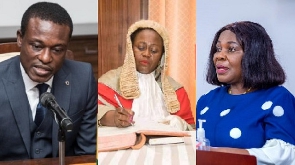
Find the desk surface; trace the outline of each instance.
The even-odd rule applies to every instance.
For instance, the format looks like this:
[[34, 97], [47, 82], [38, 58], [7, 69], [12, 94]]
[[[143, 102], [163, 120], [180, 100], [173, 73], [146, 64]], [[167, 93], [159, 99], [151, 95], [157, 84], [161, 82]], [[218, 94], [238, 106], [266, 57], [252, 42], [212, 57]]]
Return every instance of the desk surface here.
[[[42, 159], [34, 159], [24, 160], [6, 161], [0, 161], [0, 165], [59, 165], [59, 158], [46, 158]], [[83, 156], [77, 156], [65, 157], [65, 165], [95, 165], [96, 157], [95, 155], [85, 155]]]
[[98, 164], [101, 165], [124, 164], [131, 165], [146, 164], [165, 165], [174, 164], [179, 165], [177, 164], [184, 165], [196, 165], [196, 131], [190, 131], [191, 137], [184, 137], [185, 143], [176, 144], [158, 145], [144, 145], [141, 149], [137, 150], [128, 149], [109, 152], [98, 152]]

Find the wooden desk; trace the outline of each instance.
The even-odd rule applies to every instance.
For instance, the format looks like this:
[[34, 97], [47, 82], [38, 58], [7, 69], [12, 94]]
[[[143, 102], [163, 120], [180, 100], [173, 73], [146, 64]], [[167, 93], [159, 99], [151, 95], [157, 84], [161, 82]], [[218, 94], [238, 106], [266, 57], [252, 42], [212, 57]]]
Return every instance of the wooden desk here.
[[248, 155], [234, 154], [218, 152], [208, 151], [203, 151], [197, 150], [196, 155], [197, 165], [237, 165], [255, 165], [257, 164], [256, 159], [256, 157]]
[[[0, 165], [59, 165], [59, 158], [46, 158], [42, 159], [34, 159], [24, 160], [6, 161], [0, 161]], [[91, 165], [95, 165], [96, 160], [96, 156], [94, 155], [87, 155], [83, 156], [77, 156], [65, 157], [65, 164], [68, 165], [75, 165], [79, 164]]]

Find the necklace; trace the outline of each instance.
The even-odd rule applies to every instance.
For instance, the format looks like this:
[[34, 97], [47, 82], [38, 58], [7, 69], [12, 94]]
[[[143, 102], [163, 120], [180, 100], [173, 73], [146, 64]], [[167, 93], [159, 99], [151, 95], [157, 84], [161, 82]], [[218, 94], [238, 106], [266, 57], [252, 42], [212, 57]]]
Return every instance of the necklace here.
[[[241, 94], [245, 94], [248, 93], [251, 89], [251, 87], [249, 88], [243, 93]], [[229, 87], [228, 92], [230, 94], [232, 94], [231, 87]]]

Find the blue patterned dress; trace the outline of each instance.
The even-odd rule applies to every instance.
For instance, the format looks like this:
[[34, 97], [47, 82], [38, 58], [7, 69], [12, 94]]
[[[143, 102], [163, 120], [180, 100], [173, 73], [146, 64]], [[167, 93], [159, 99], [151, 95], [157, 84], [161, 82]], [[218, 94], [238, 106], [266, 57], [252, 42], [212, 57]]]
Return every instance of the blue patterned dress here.
[[[203, 126], [206, 132], [206, 138], [210, 140], [210, 146], [217, 147], [250, 148], [260, 148], [265, 144], [266, 140], [275, 139], [280, 139], [286, 142], [295, 145], [295, 101], [294, 97], [287, 89], [282, 86], [278, 86], [267, 89], [257, 90], [246, 94], [236, 95], [228, 94], [228, 87], [223, 86], [217, 88], [202, 96], [197, 103], [197, 119], [205, 119]], [[197, 122], [197, 129], [198, 127], [198, 120]]]

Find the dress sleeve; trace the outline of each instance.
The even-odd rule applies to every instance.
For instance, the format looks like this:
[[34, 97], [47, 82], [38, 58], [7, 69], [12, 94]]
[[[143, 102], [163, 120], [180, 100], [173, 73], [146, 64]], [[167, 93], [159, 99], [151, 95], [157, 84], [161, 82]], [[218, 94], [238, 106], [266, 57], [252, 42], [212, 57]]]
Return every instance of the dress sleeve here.
[[267, 140], [265, 144], [262, 148], [255, 148], [247, 149], [249, 153], [257, 158], [257, 164], [260, 165], [270, 164], [273, 165], [291, 165], [295, 164], [295, 146], [278, 139], [270, 139], [272, 140]]
[[180, 110], [172, 115], [177, 115], [183, 119], [189, 124], [193, 126], [194, 129], [195, 127], [195, 123], [190, 104], [190, 101], [186, 92], [184, 88], [182, 87], [176, 91], [178, 102], [179, 100], [180, 106]]
[[[267, 113], [263, 120], [264, 120], [265, 138], [266, 140], [275, 139], [279, 139], [288, 143], [295, 145], [295, 130], [294, 132], [295, 124], [295, 119], [294, 121], [295, 113], [295, 99], [293, 95], [288, 91], [281, 87], [280, 86], [281, 90], [277, 90], [277, 93], [273, 93], [272, 97], [271, 97], [270, 101], [267, 101], [262, 107]], [[270, 105], [269, 108], [265, 108], [267, 104]]]
[[98, 112], [97, 117], [99, 121], [105, 114], [106, 113], [111, 110], [115, 110], [119, 106], [115, 99], [114, 98], [115, 95], [117, 95], [124, 108], [126, 108], [130, 109], [132, 105], [132, 100], [126, 100], [115, 91], [107, 86], [101, 83], [98, 83]]
[[264, 119], [264, 125], [266, 142], [262, 148], [254, 148], [248, 149], [249, 153], [257, 157], [258, 164], [271, 164], [280, 165], [295, 164], [295, 133], [294, 135], [295, 122], [294, 118], [295, 114], [295, 100], [293, 95], [283, 87], [279, 87], [277, 91], [272, 94], [270, 101], [265, 102], [262, 106], [262, 109], [268, 112]]

